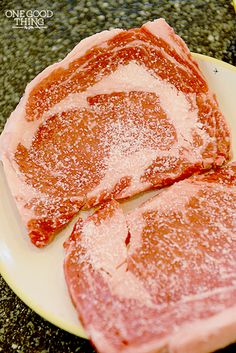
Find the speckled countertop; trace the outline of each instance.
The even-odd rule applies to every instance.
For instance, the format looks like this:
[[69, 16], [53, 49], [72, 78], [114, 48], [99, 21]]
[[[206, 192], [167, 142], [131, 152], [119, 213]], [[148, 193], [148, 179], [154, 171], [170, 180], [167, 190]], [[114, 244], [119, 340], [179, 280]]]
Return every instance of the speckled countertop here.
[[[0, 66], [0, 132], [7, 118], [18, 102], [28, 82], [38, 73], [50, 64], [61, 59], [83, 38], [101, 30], [117, 27], [129, 28], [140, 25], [144, 22], [163, 16], [167, 21], [186, 42], [192, 51], [209, 55], [236, 65], [236, 16], [230, 0], [145, 0], [141, 1], [125, 0], [84, 0], [78, 1], [72, 0], [50, 1], [36, 0], [30, 1], [24, 0], [4, 1], [0, 2], [1, 13], [0, 22], [0, 55], [3, 59]], [[15, 352], [20, 353], [69, 353], [90, 353], [94, 352], [88, 341], [81, 339], [59, 329], [42, 319], [19, 300], [0, 276], [0, 352], [7, 353]], [[5, 11], [11, 9], [47, 9], [52, 10], [54, 15], [46, 21], [48, 27], [44, 29], [13, 29], [13, 20], [6, 17]], [[236, 344], [222, 351], [223, 353], [236, 352]]]

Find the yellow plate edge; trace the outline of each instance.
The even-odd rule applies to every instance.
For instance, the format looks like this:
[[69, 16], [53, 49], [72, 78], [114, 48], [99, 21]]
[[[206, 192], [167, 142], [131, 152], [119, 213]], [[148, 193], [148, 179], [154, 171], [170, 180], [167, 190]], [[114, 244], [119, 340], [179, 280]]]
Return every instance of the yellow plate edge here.
[[192, 56], [196, 59], [197, 59], [201, 60], [215, 63], [233, 71], [236, 71], [236, 66], [234, 66], [228, 63], [218, 59], [212, 57], [197, 53], [191, 52]]
[[[55, 326], [63, 330], [80, 337], [83, 338], [88, 339], [88, 338], [83, 328], [76, 325], [71, 325], [73, 324], [66, 323], [62, 320], [58, 319], [57, 317], [52, 314], [48, 314], [48, 312], [44, 310], [34, 302], [31, 301], [30, 297], [29, 297], [16, 286], [15, 286], [14, 282], [4, 269], [4, 265], [0, 262], [0, 274], [11, 289], [28, 307], [40, 316], [45, 320], [49, 322]], [[69, 297], [69, 292], [68, 295]]]

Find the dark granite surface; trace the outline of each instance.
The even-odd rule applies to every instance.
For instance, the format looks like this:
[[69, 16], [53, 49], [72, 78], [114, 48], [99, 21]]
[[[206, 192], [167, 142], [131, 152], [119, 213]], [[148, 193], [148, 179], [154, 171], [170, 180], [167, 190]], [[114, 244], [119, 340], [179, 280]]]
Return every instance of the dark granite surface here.
[[[236, 16], [230, 0], [163, 0], [141, 1], [125, 0], [77, 1], [73, 0], [51, 1], [36, 0], [32, 1], [22, 0], [0, 2], [1, 15], [0, 20], [0, 106], [0, 132], [7, 118], [18, 102], [28, 82], [45, 67], [52, 63], [61, 59], [83, 38], [101, 30], [117, 27], [129, 28], [140, 25], [147, 20], [163, 17], [174, 27], [176, 31], [187, 43], [192, 51], [209, 55], [236, 65]], [[22, 353], [77, 353], [75, 352], [90, 353], [94, 352], [88, 341], [81, 339], [59, 329], [41, 318], [27, 307], [11, 290], [1, 277], [0, 279], [0, 352], [9, 353], [13, 352]], [[55, 15], [46, 21], [48, 27], [44, 29], [13, 29], [13, 20], [4, 14], [7, 9], [51, 9]], [[236, 352], [236, 344], [220, 352]]]

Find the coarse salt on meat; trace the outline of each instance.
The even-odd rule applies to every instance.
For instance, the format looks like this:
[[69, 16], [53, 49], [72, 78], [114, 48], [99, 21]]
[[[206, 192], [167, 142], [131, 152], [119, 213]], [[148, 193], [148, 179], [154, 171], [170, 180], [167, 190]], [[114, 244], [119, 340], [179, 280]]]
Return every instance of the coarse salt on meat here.
[[85, 221], [80, 220], [76, 225], [70, 239], [65, 243], [66, 253], [64, 268], [68, 289], [81, 321], [88, 335], [100, 353], [207, 353], [223, 347], [235, 341], [236, 337], [236, 163], [234, 162], [221, 169], [178, 182], [136, 209], [125, 215], [117, 202], [112, 201], [103, 206]]
[[60, 229], [65, 226], [82, 207], [90, 207], [112, 198], [119, 199], [129, 197], [139, 192], [155, 187], [161, 187], [188, 176], [197, 171], [223, 164], [230, 156], [230, 143], [229, 132], [214, 95], [210, 92], [203, 76], [185, 44], [174, 32], [162, 18], [144, 25], [138, 29], [105, 31], [81, 41], [64, 60], [49, 67], [37, 76], [27, 87], [24, 95], [16, 109], [11, 115], [2, 134], [0, 144], [0, 153], [9, 185], [24, 223], [28, 229], [29, 236], [36, 246], [41, 247], [49, 243]]

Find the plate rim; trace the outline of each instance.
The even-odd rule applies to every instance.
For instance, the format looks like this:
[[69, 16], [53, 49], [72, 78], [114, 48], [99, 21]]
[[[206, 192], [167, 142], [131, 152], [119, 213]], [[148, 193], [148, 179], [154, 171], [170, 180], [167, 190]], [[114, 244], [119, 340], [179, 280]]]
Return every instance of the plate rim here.
[[[33, 301], [27, 295], [21, 288], [16, 285], [13, 278], [8, 273], [7, 269], [4, 265], [4, 260], [3, 262], [0, 257], [0, 273], [4, 280], [17, 297], [20, 298], [21, 301], [42, 318], [55, 326], [69, 333], [85, 339], [89, 339], [88, 338], [83, 328], [66, 322], [53, 314], [49, 313], [45, 310], [39, 305]], [[191, 52], [194, 58], [203, 61], [214, 63], [214, 62], [218, 65], [220, 65], [236, 73], [236, 67], [228, 63], [218, 59], [205, 55], [193, 52]]]

